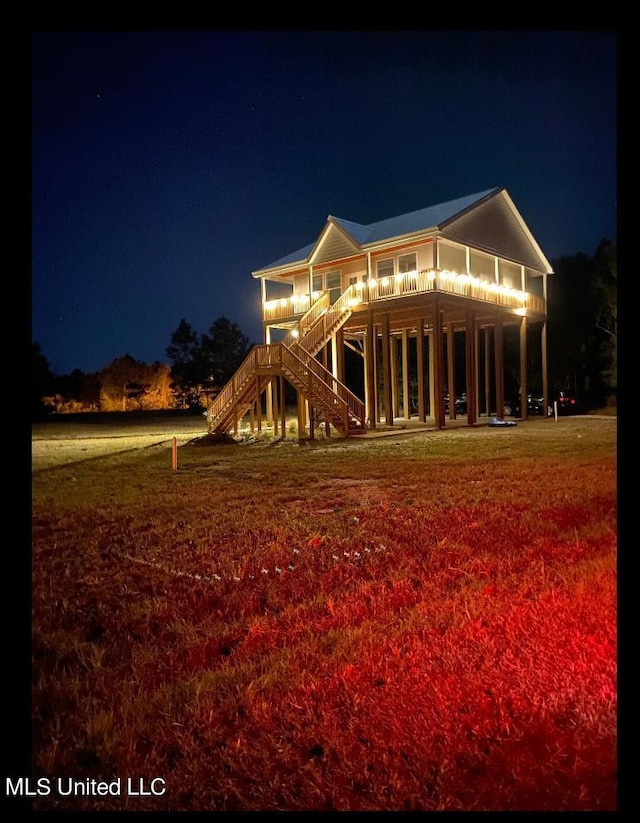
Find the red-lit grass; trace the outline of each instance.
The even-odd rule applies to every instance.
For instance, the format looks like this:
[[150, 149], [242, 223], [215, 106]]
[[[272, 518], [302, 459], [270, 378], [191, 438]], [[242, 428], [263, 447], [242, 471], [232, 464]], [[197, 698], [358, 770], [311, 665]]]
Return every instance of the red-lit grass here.
[[33, 604], [34, 666], [34, 769], [44, 776], [165, 778], [168, 792], [162, 797], [43, 798], [37, 808], [94, 809], [399, 811], [613, 810], [616, 804], [616, 528], [615, 429], [610, 422], [574, 420], [555, 425], [523, 425], [509, 432], [474, 431], [409, 435], [394, 440], [311, 446], [225, 446], [181, 449], [179, 473], [167, 472], [166, 455], [152, 451], [38, 473], [34, 476]]

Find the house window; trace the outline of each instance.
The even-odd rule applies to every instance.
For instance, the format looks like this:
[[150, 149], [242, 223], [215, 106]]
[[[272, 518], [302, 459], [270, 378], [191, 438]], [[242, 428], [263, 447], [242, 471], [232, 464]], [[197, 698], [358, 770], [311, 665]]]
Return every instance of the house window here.
[[341, 291], [341, 275], [340, 271], [334, 271], [325, 273], [325, 287], [329, 292], [330, 303], [332, 304], [339, 298]]
[[317, 292], [321, 292], [323, 289], [323, 278], [322, 274], [314, 274], [312, 277], [312, 291]]
[[398, 274], [402, 273], [415, 272], [417, 269], [417, 264], [416, 253], [401, 255], [398, 258]]
[[393, 258], [377, 261], [376, 266], [376, 270], [377, 278], [379, 281], [385, 278], [392, 278], [394, 274], [394, 262]]

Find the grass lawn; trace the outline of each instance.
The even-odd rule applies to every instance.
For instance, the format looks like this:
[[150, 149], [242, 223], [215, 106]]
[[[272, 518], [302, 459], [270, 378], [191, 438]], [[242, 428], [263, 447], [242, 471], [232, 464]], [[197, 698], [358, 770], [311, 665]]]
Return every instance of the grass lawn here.
[[[511, 428], [467, 427], [370, 439], [252, 442], [210, 445], [181, 435], [178, 471], [173, 471], [167, 436], [81, 461], [34, 460], [32, 482], [33, 776], [51, 778], [52, 793], [33, 802], [41, 810], [300, 811], [592, 811], [616, 809], [616, 543], [617, 537], [616, 420], [610, 416], [526, 420]], [[88, 785], [93, 780], [111, 784], [112, 793], [63, 795], [54, 789], [58, 777]], [[136, 796], [126, 791], [127, 780], [152, 782], [158, 793]]]

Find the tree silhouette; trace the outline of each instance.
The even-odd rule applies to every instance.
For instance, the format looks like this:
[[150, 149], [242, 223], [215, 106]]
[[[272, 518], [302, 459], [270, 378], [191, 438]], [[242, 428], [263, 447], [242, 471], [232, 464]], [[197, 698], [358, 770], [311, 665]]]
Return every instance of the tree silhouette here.
[[123, 412], [127, 409], [127, 401], [131, 398], [138, 401], [149, 385], [149, 368], [147, 364], [136, 361], [131, 355], [127, 354], [115, 360], [100, 373], [101, 387], [101, 405], [105, 410], [116, 405], [120, 405]]
[[53, 388], [54, 375], [51, 370], [47, 359], [43, 353], [40, 345], [37, 341], [32, 341], [32, 359], [31, 382], [31, 413], [32, 419], [38, 419], [45, 416], [46, 412], [43, 397], [52, 392]]
[[171, 343], [166, 350], [168, 358], [172, 361], [171, 376], [176, 386], [180, 391], [185, 401], [192, 405], [200, 403], [203, 395], [208, 393], [215, 394], [226, 384], [251, 349], [250, 341], [237, 324], [221, 316], [211, 324], [208, 334], [199, 335], [186, 320], [182, 319], [171, 337]]
[[208, 335], [203, 336], [203, 347], [209, 370], [209, 378], [216, 389], [220, 390], [233, 375], [250, 350], [251, 346], [248, 337], [244, 335], [237, 324], [230, 322], [226, 317], [220, 317], [211, 325]]

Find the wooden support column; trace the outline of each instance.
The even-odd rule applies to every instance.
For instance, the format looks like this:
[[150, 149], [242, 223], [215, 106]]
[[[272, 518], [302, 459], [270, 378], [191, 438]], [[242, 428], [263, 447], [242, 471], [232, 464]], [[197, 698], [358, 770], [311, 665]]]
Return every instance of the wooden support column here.
[[398, 370], [397, 347], [397, 339], [390, 335], [389, 346], [390, 355], [391, 377], [392, 395], [393, 401], [392, 408], [394, 417], [399, 417], [399, 381]]
[[278, 411], [278, 377], [273, 377], [269, 384], [272, 392], [272, 416], [274, 437], [277, 437], [278, 433], [278, 418], [279, 420]]
[[410, 401], [409, 359], [409, 334], [408, 329], [403, 329], [402, 334], [402, 374], [403, 396], [403, 417], [408, 420], [411, 416]]
[[475, 317], [474, 319], [474, 371], [475, 379], [474, 383], [475, 397], [475, 407], [474, 422], [476, 422], [478, 418], [480, 410], [480, 365], [479, 361], [480, 353], [480, 331], [475, 323]]
[[274, 404], [273, 389], [272, 381], [269, 381], [266, 388], [266, 393], [265, 408], [267, 424], [270, 425], [273, 423], [273, 408]]
[[282, 434], [281, 432], [282, 439], [286, 439], [286, 414], [285, 391], [285, 379], [283, 375], [280, 375], [279, 381], [280, 385], [280, 398], [281, 414]]
[[345, 383], [345, 356], [344, 333], [343, 327], [341, 327], [335, 332], [336, 354], [336, 373], [335, 375], [340, 382]]
[[259, 376], [256, 380], [256, 401], [257, 423], [257, 428], [259, 435], [262, 431], [262, 401], [260, 389], [260, 380]]
[[433, 330], [427, 334], [428, 354], [428, 364], [429, 402], [429, 416], [435, 418], [436, 411], [435, 396], [435, 365], [434, 344], [433, 342], [434, 336]]
[[373, 349], [374, 353], [373, 358], [373, 384], [375, 387], [375, 393], [373, 396], [373, 405], [375, 413], [376, 423], [380, 423], [380, 388], [378, 378], [380, 374], [380, 347], [378, 339], [378, 327], [374, 326], [373, 345]]
[[337, 342], [335, 333], [331, 338], [331, 371], [334, 378], [338, 379], [338, 365]]
[[304, 439], [306, 433], [305, 406], [305, 399], [301, 392], [297, 390], [297, 418], [298, 440]]
[[418, 393], [418, 417], [420, 422], [426, 422], [425, 384], [425, 369], [424, 346], [424, 323], [421, 317], [417, 323], [416, 346], [417, 377]]
[[[547, 343], [547, 321], [543, 321], [541, 332], [542, 362], [542, 377], [543, 399], [545, 414], [550, 404], [548, 380], [548, 366]], [[543, 276], [543, 294], [545, 306], [545, 312], [548, 304], [548, 277], [546, 273]]]
[[365, 364], [366, 372], [365, 376], [366, 394], [366, 414], [370, 428], [375, 429], [377, 421], [375, 394], [376, 396], [375, 375], [375, 330], [371, 310], [369, 309], [367, 321], [367, 327], [365, 341]]
[[455, 402], [456, 392], [455, 369], [455, 335], [453, 323], [449, 323], [446, 328], [447, 354], [448, 383], [449, 405], [449, 419], [456, 419], [456, 411]]
[[520, 393], [521, 418], [527, 419], [528, 415], [528, 401], [527, 366], [527, 318], [523, 315], [520, 325]]
[[491, 363], [490, 354], [491, 332], [490, 327], [484, 327], [484, 383], [485, 405], [485, 410], [487, 417], [490, 415], [491, 409], [491, 388], [490, 377]]
[[495, 378], [496, 416], [501, 418], [504, 413], [505, 398], [504, 395], [504, 350], [503, 327], [502, 315], [498, 311], [494, 328], [494, 350]]
[[382, 321], [382, 344], [383, 372], [385, 403], [385, 421], [387, 425], [393, 425], [393, 397], [391, 375], [390, 352], [390, 330], [389, 313], [385, 311]]
[[466, 312], [465, 335], [465, 356], [466, 378], [467, 410], [467, 421], [468, 425], [475, 425], [476, 419], [477, 370], [475, 322], [473, 311], [470, 307]]
[[238, 435], [238, 408], [236, 400], [235, 379], [234, 377], [231, 382], [232, 387], [233, 405], [233, 409], [234, 421], [233, 425], [234, 435]]
[[435, 424], [437, 428], [445, 428], [444, 370], [443, 321], [438, 299], [436, 297], [435, 306], [434, 328], [432, 336], [433, 348], [433, 377], [434, 403], [433, 412], [435, 420]]
[[366, 331], [363, 340], [363, 355], [362, 359], [363, 373], [364, 397], [365, 413], [365, 421], [368, 419], [370, 402], [369, 397], [368, 372], [369, 368], [369, 360], [370, 354], [367, 340], [368, 334]]
[[548, 373], [547, 370], [547, 323], [546, 321], [542, 323], [541, 334], [541, 348], [542, 370], [542, 385], [543, 403], [544, 415], [547, 416], [547, 411], [550, 405], [549, 398]]
[[[266, 410], [265, 408], [266, 414], [267, 424], [270, 425], [273, 423], [273, 405], [274, 405], [272, 381], [269, 381], [266, 388]], [[264, 341], [266, 345], [270, 345], [271, 339], [271, 329], [267, 327], [264, 333]], [[263, 279], [262, 284], [264, 285], [265, 281]], [[263, 303], [264, 301], [264, 294], [263, 296]]]

